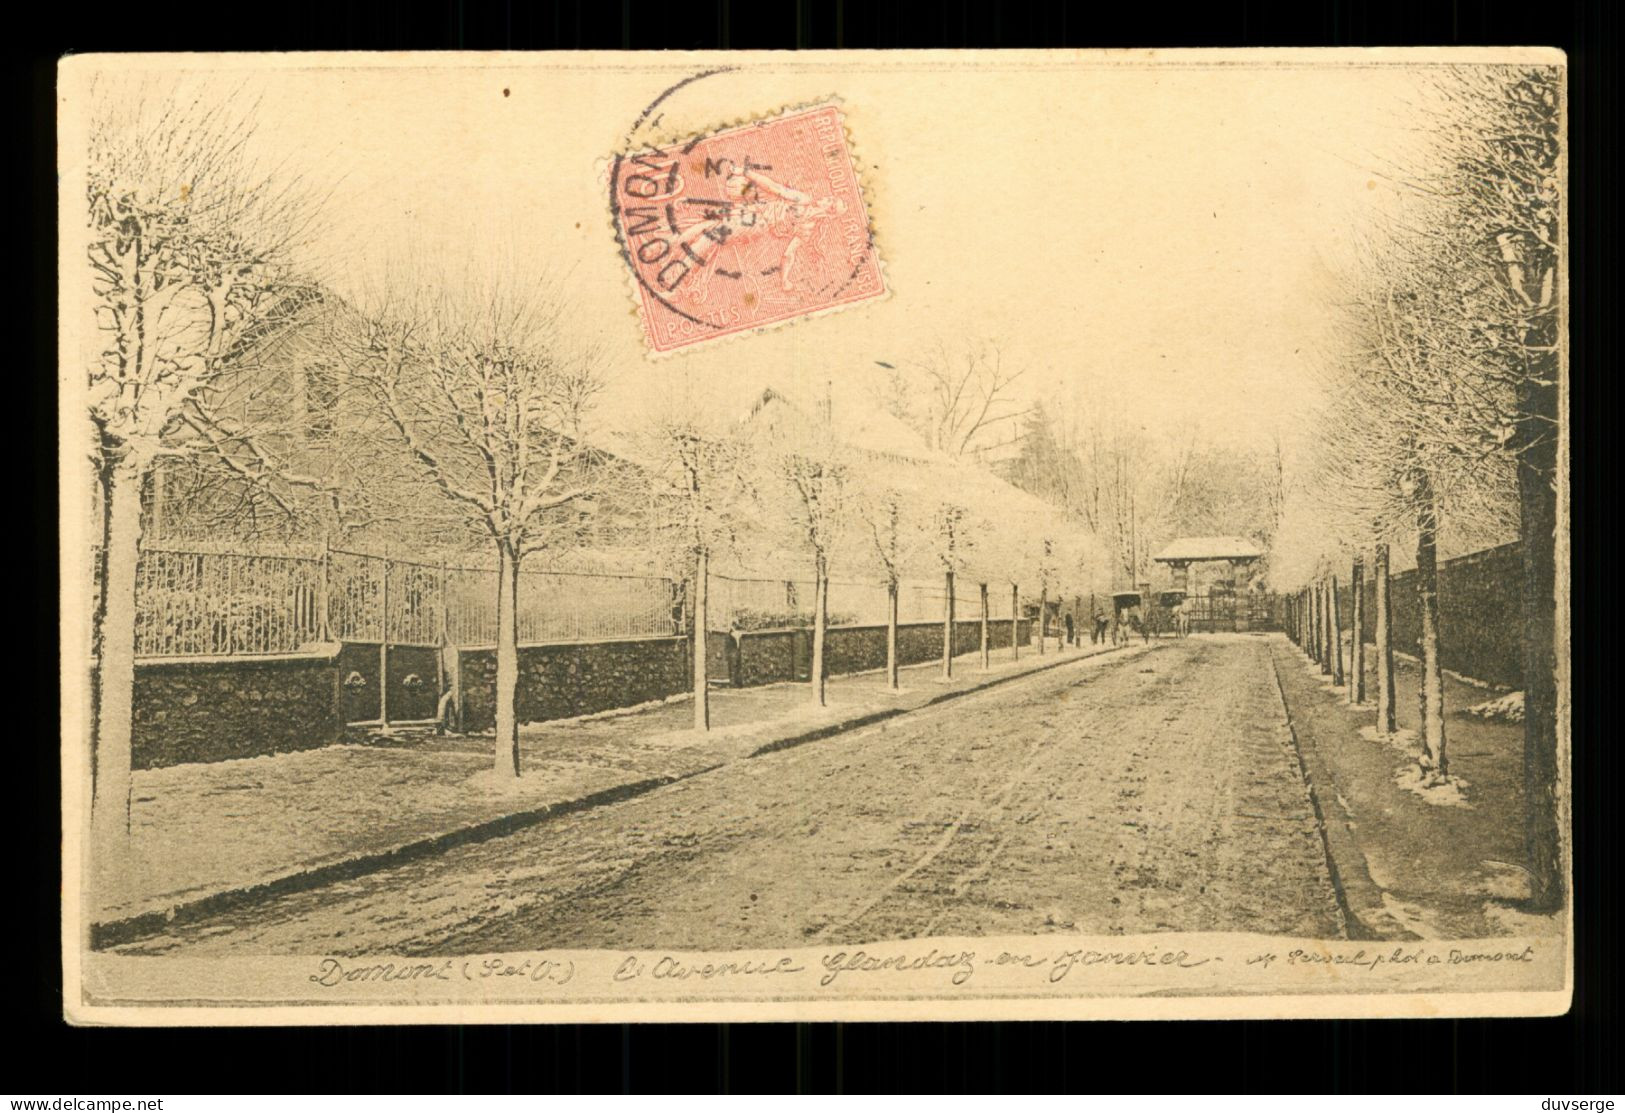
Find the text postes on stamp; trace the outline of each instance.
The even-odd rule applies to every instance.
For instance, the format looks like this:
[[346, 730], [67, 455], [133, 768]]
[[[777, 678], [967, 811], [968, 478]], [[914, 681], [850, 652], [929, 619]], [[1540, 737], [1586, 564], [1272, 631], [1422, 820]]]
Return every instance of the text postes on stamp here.
[[623, 256], [634, 277], [645, 338], [652, 352], [662, 353], [875, 299], [885, 294], [884, 279], [841, 115], [836, 105], [826, 103], [668, 146], [647, 148], [617, 157], [612, 174], [613, 210]]

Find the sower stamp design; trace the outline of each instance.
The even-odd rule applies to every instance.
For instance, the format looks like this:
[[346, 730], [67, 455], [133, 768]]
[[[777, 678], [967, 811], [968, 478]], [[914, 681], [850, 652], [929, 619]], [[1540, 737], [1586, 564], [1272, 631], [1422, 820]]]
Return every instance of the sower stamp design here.
[[643, 150], [616, 158], [612, 172], [613, 210], [622, 252], [636, 283], [644, 334], [651, 350], [662, 353], [879, 298], [886, 288], [841, 116], [835, 105], [824, 105], [693, 139], [683, 144]]

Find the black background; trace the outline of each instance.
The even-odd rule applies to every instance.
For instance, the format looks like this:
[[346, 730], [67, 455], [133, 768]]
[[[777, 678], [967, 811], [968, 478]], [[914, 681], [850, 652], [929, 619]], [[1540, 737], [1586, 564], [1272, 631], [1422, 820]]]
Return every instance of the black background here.
[[[29, 154], [31, 202], [14, 205], [12, 225], [33, 231], [33, 266], [13, 268], [29, 311], [7, 314], [10, 333], [26, 332], [25, 357], [4, 369], [15, 397], [34, 411], [11, 415], [12, 442], [27, 454], [9, 472], [35, 497], [31, 514], [14, 514], [13, 552], [32, 540], [36, 566], [9, 579], [12, 622], [27, 614], [34, 631], [14, 625], [24, 671], [10, 671], [6, 720], [15, 727], [1, 771], [11, 814], [3, 907], [10, 943], [0, 1089], [19, 1095], [276, 1092], [711, 1091], [1487, 1092], [1575, 1095], [1619, 1092], [1616, 732], [1601, 730], [1598, 549], [1592, 534], [1601, 466], [1595, 433], [1602, 416], [1617, 413], [1601, 369], [1616, 367], [1617, 160], [1614, 145], [1617, 17], [1608, 3], [1245, 3], [1084, 5], [744, 2], [641, 4], [623, 0], [553, 4], [269, 2], [193, 4], [147, 1], [100, 9], [82, 4], [36, 5], [7, 13], [4, 41], [32, 46], [6, 69], [28, 111], [17, 137]], [[1572, 1014], [1547, 1020], [1024, 1024], [609, 1026], [136, 1031], [73, 1029], [61, 1023], [57, 841], [39, 835], [58, 829], [57, 724], [51, 670], [56, 642], [55, 313], [54, 59], [66, 52], [149, 50], [1246, 46], [1253, 45], [1558, 45], [1570, 53], [1575, 753], [1577, 987]]]

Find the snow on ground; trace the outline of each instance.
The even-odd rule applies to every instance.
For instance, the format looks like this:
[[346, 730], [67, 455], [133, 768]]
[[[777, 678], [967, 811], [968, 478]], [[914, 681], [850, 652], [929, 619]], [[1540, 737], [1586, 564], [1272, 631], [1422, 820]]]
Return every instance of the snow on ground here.
[[1390, 920], [1406, 931], [1420, 939], [1440, 939], [1444, 935], [1430, 920], [1427, 910], [1417, 903], [1400, 900], [1386, 890], [1381, 893], [1382, 910]]
[[527, 798], [536, 795], [542, 781], [554, 776], [553, 771], [545, 767], [541, 769], [524, 769], [518, 777], [498, 772], [493, 768], [486, 768], [461, 781], [463, 787], [490, 798]]
[[1499, 900], [1512, 901], [1528, 900], [1533, 889], [1533, 878], [1527, 870], [1517, 864], [1485, 859], [1482, 863], [1482, 878], [1478, 890], [1485, 896]]
[[1326, 938], [1338, 929], [1336, 896], [1264, 643], [1221, 647], [1195, 639], [1159, 650], [1154, 675], [1138, 671], [1146, 663], [1108, 654], [1085, 684], [1080, 669], [1058, 669], [871, 731], [854, 731], [755, 761], [738, 761], [607, 808], [580, 810], [500, 839], [474, 843], [334, 886], [219, 914], [131, 945], [144, 954], [185, 946], [194, 954], [481, 954], [538, 947], [718, 949], [864, 945], [881, 940], [1071, 933], [1121, 936], [1172, 930]]
[[1561, 914], [1534, 914], [1491, 901], [1485, 904], [1484, 913], [1487, 918], [1502, 928], [1505, 935], [1523, 938], [1535, 938], [1559, 936], [1563, 933], [1563, 919]]
[[1524, 692], [1516, 691], [1497, 699], [1487, 701], [1466, 709], [1465, 713], [1491, 722], [1520, 723], [1524, 721]]
[[546, 721], [553, 726], [563, 726], [575, 723], [597, 722], [605, 720], [633, 716], [674, 704], [692, 701], [692, 693], [684, 691], [664, 698], [647, 701], [640, 703]]
[[1416, 795], [1428, 803], [1438, 806], [1471, 808], [1472, 804], [1465, 797], [1462, 790], [1468, 787], [1468, 783], [1457, 777], [1446, 777], [1436, 783], [1429, 783], [1425, 778], [1419, 765], [1407, 764], [1396, 771], [1394, 780], [1398, 786]]
[[1417, 753], [1419, 749], [1416, 731], [1409, 729], [1399, 729], [1391, 733], [1381, 733], [1374, 723], [1361, 728], [1360, 734], [1365, 740], [1389, 746], [1410, 755]]
[[703, 733], [692, 728], [644, 736], [644, 744], [654, 747], [683, 748], [696, 745], [762, 736], [776, 737], [787, 728], [800, 727], [811, 729], [843, 720], [857, 714], [889, 707], [908, 690], [886, 690], [875, 698], [816, 706], [809, 701], [773, 718], [740, 723], [725, 727], [714, 727]]

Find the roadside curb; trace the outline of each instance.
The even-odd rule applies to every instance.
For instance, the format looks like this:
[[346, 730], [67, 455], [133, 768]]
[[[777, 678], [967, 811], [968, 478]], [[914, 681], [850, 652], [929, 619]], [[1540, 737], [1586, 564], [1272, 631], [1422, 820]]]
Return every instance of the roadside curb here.
[[1316, 785], [1331, 785], [1330, 771], [1311, 746], [1306, 748], [1296, 726], [1276, 655], [1271, 652], [1271, 665], [1286, 722], [1315, 818], [1330, 878], [1349, 940], [1373, 941], [1391, 938], [1369, 926], [1365, 917], [1381, 908], [1380, 891], [1369, 875], [1363, 853], [1345, 826], [1329, 822]]
[[[148, 911], [90, 925], [90, 945], [93, 951], [121, 945], [159, 932], [170, 925], [194, 922], [222, 913], [392, 868], [460, 847], [510, 835], [554, 818], [624, 801], [732, 764], [725, 759], [682, 773], [646, 778], [609, 787], [574, 799], [542, 805], [417, 839], [383, 851], [361, 854], [266, 881], [227, 889], [178, 903], [166, 909]], [[1008, 683], [1049, 672], [1064, 665], [1113, 656], [1121, 646], [1097, 653], [1066, 657], [1036, 667], [991, 678], [970, 687], [940, 693], [917, 705], [871, 711], [765, 743], [736, 760], [749, 760], [899, 717]]]

